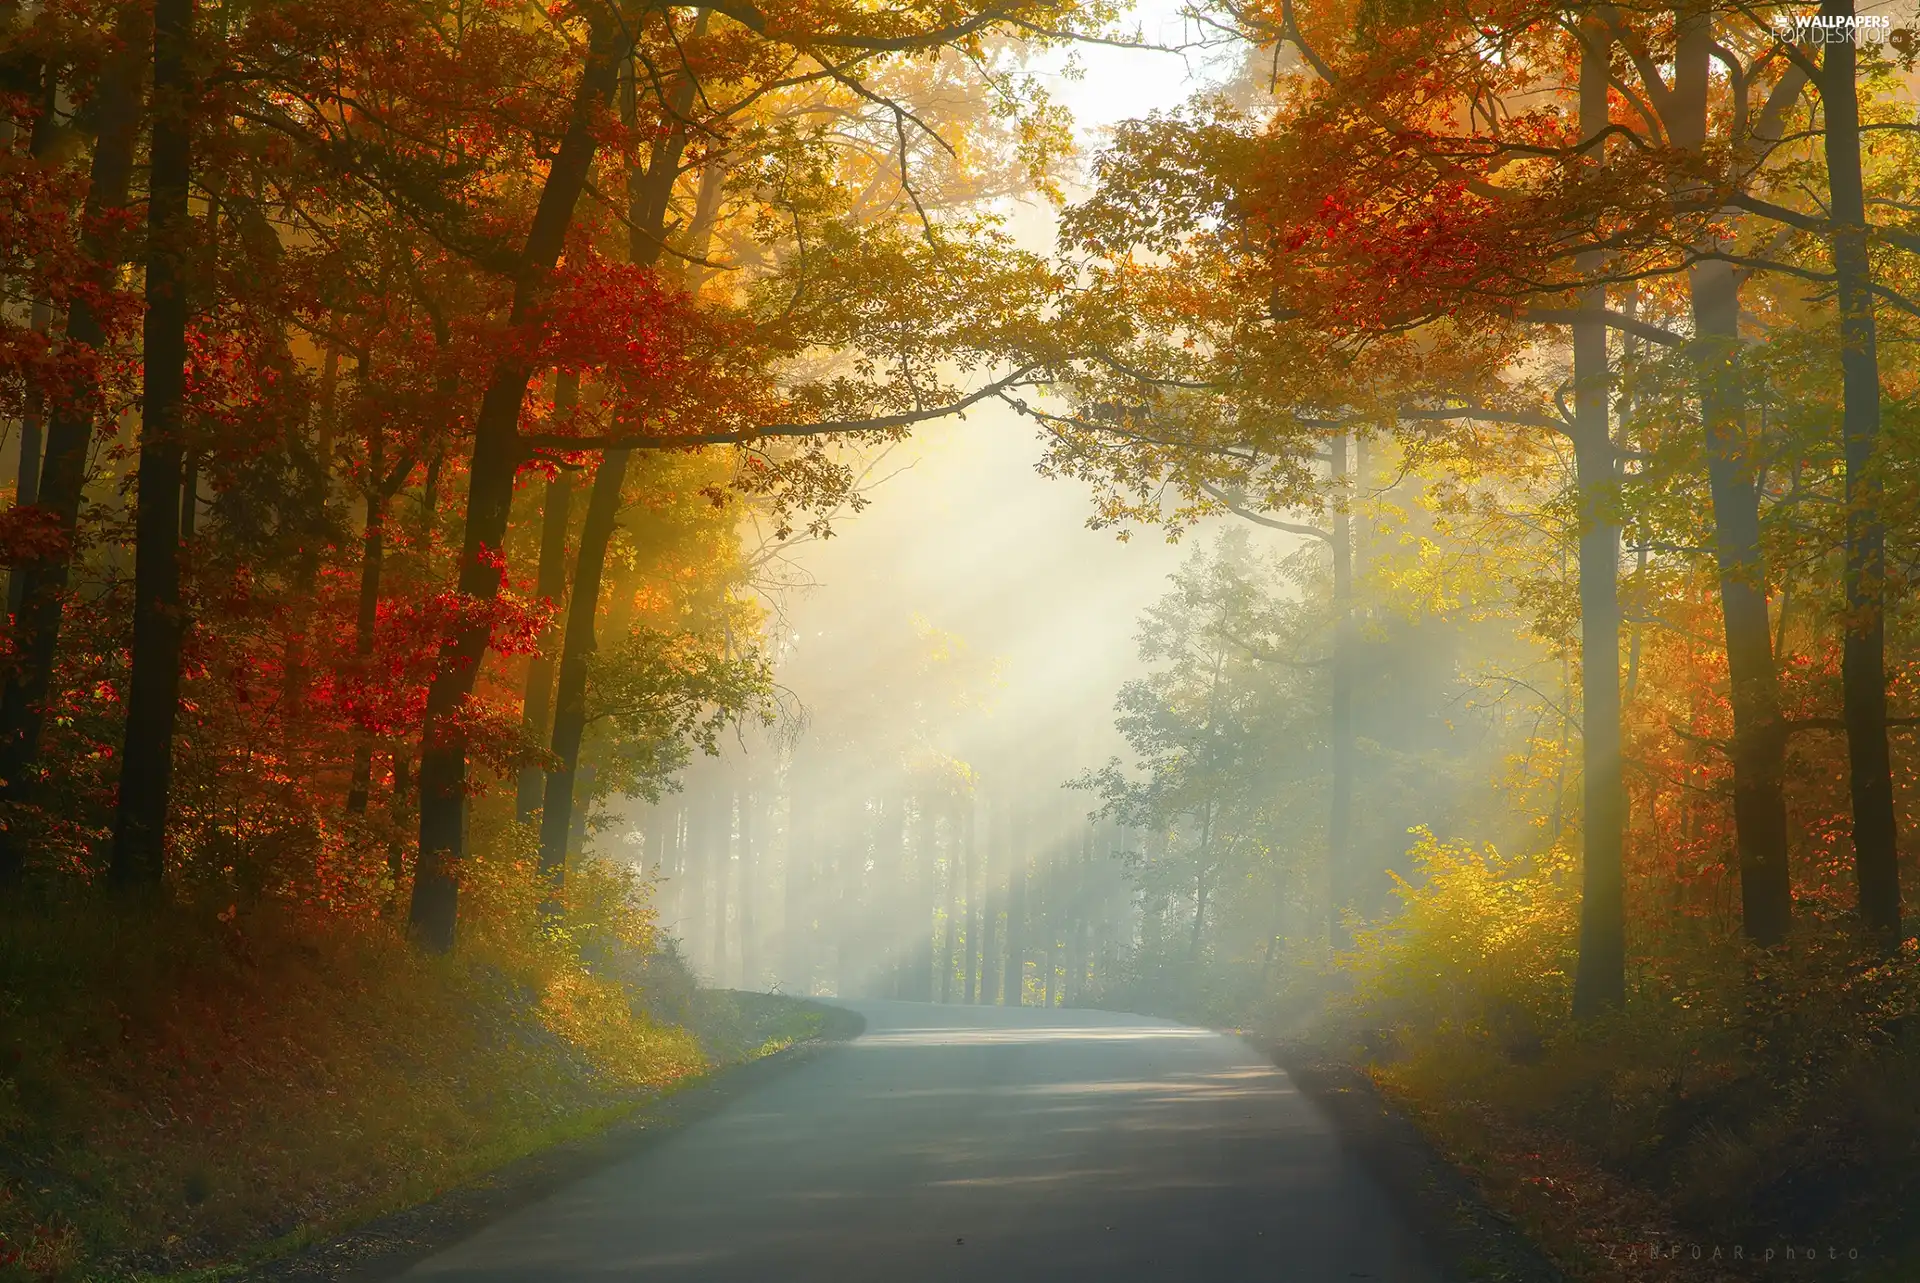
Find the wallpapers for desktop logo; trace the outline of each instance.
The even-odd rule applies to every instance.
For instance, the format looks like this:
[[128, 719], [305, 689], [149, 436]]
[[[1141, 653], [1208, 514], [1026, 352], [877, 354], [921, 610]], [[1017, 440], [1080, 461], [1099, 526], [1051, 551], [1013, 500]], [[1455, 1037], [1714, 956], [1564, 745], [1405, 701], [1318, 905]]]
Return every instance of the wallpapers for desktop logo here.
[[1788, 44], [1818, 46], [1841, 43], [1890, 45], [1905, 58], [1920, 50], [1920, 30], [1910, 25], [1896, 25], [1893, 18], [1886, 14], [1842, 15], [1800, 15], [1779, 18], [1775, 29], [1779, 39]]

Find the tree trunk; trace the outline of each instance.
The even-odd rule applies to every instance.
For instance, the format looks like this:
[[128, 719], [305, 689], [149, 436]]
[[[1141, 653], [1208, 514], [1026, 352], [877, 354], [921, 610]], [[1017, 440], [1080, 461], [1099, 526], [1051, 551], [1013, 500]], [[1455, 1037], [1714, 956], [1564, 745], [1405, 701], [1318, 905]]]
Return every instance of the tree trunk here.
[[683, 936], [688, 900], [688, 875], [689, 851], [686, 833], [686, 793], [666, 800], [666, 838], [662, 852], [664, 872], [670, 879], [667, 907], [664, 919], [674, 933]]
[[979, 979], [978, 964], [980, 929], [978, 852], [976, 845], [976, 802], [972, 794], [962, 800], [957, 852], [962, 883], [966, 918], [964, 932], [964, 1002], [968, 1005], [976, 1004], [979, 997]]
[[[17, 469], [16, 506], [32, 506], [37, 502], [43, 445], [45, 399], [36, 391], [22, 417]], [[29, 322], [31, 332], [37, 336], [45, 335], [51, 323], [52, 308], [44, 299], [36, 299], [31, 306]], [[24, 601], [25, 576], [18, 568], [9, 573], [8, 611], [17, 619]], [[36, 129], [36, 139], [42, 131]]]
[[1040, 951], [1042, 970], [1041, 982], [1043, 1005], [1051, 1009], [1055, 1002], [1057, 994], [1058, 894], [1058, 848], [1050, 833], [1037, 861], [1036, 875], [1038, 907], [1029, 913], [1042, 933], [1043, 939]]
[[[471, 695], [489, 638], [486, 626], [465, 627], [445, 640], [428, 695], [420, 765], [420, 838], [410, 910], [410, 926], [421, 946], [443, 953], [453, 947], [457, 920], [457, 868], [465, 850], [462, 817], [467, 789], [467, 741], [454, 715]], [[517, 437], [518, 419], [532, 372], [528, 357], [516, 351], [495, 363], [476, 420], [458, 585], [463, 596], [489, 603], [498, 596], [502, 575], [495, 563], [506, 535], [515, 475], [522, 456]], [[536, 315], [546, 277], [556, 265], [597, 148], [600, 112], [612, 94], [624, 46], [604, 24], [596, 24], [565, 134], [551, 164], [522, 254], [508, 324], [511, 329], [527, 325]]]
[[708, 880], [711, 861], [708, 841], [709, 815], [708, 792], [713, 787], [711, 762], [701, 761], [690, 767], [687, 776], [681, 848], [681, 884], [677, 920], [682, 937], [688, 943], [687, 960], [690, 965], [700, 965], [699, 949], [705, 947]]
[[[15, 507], [31, 506], [37, 503], [44, 438], [46, 399], [37, 389], [30, 394], [22, 416], [16, 476]], [[30, 134], [29, 155], [38, 163], [47, 158], [57, 134], [55, 119], [59, 96], [59, 79], [54, 67], [41, 65], [34, 69], [41, 81], [39, 109]], [[51, 326], [54, 312], [49, 299], [35, 296], [29, 310], [29, 330], [36, 338], [46, 336]], [[8, 614], [17, 621], [24, 601], [26, 576], [17, 566], [8, 575]]]
[[1067, 992], [1067, 1001], [1074, 1006], [1084, 1006], [1088, 966], [1088, 894], [1093, 855], [1094, 827], [1090, 822], [1084, 826], [1080, 859], [1074, 866], [1073, 891], [1071, 903], [1071, 938], [1069, 954], [1070, 980]]
[[817, 839], [816, 820], [820, 800], [810, 790], [811, 779], [803, 774], [797, 761], [788, 767], [788, 805], [787, 838], [784, 867], [784, 899], [783, 930], [785, 987], [802, 998], [812, 993], [812, 880], [809, 875], [815, 855]]
[[[50, 697], [93, 427], [92, 408], [99, 379], [82, 375], [86, 383], [51, 405], [36, 502], [52, 515], [63, 538], [59, 547], [15, 569], [9, 588], [19, 586], [14, 625], [15, 663], [8, 666], [0, 696], [0, 799], [10, 803], [26, 802], [34, 792], [47, 701]], [[69, 304], [66, 331], [69, 346], [103, 349], [107, 337], [92, 299], [109, 291], [121, 260], [124, 240], [113, 232], [112, 212], [127, 206], [150, 31], [147, 6], [135, 2], [120, 10], [115, 28], [121, 48], [103, 69], [95, 102], [99, 131], [84, 208], [81, 243], [89, 289], [76, 291]], [[15, 879], [23, 869], [24, 853], [15, 829], [0, 826], [0, 884]]]
[[398, 913], [400, 888], [405, 884], [405, 847], [399, 835], [404, 826], [412, 789], [409, 751], [403, 746], [396, 744], [391, 754], [392, 788], [388, 800], [388, 816], [392, 830], [388, 839], [388, 863], [393, 889], [386, 913], [390, 916]]
[[551, 901], [556, 903], [563, 884], [580, 748], [586, 725], [586, 689], [590, 656], [596, 651], [595, 626], [606, 554], [615, 526], [630, 455], [628, 450], [608, 450], [596, 470], [576, 560], [559, 669], [551, 746], [558, 767], [546, 775], [541, 817], [539, 870]]
[[[309, 636], [324, 544], [316, 532], [308, 531], [294, 573], [290, 597], [291, 617], [287, 632], [283, 681], [282, 725], [289, 728], [304, 720], [309, 679], [308, 660]], [[321, 477], [323, 505], [330, 499], [333, 445], [338, 384], [339, 352], [336, 344], [329, 340], [325, 348], [319, 390], [314, 458]], [[297, 751], [298, 735], [288, 734], [288, 757]]]
[[1189, 958], [1195, 961], [1199, 959], [1209, 891], [1207, 876], [1203, 873], [1196, 877], [1196, 893], [1194, 913], [1190, 929]]
[[908, 911], [915, 930], [903, 952], [905, 973], [902, 997], [912, 1001], [931, 1002], [933, 993], [935, 880], [937, 873], [936, 813], [931, 798], [923, 794], [915, 800], [915, 836], [908, 858], [907, 877]]
[[182, 459], [182, 484], [179, 498], [180, 508], [178, 523], [180, 539], [184, 543], [189, 543], [197, 533], [197, 519], [200, 505], [199, 488], [199, 460], [197, 452], [188, 452]]
[[959, 829], [959, 818], [956, 810], [951, 816], [944, 884], [944, 935], [943, 948], [937, 965], [940, 973], [940, 1003], [951, 1004], [958, 938], [959, 881], [963, 858]]
[[[1625, 816], [1620, 724], [1618, 562], [1620, 527], [1614, 514], [1615, 453], [1604, 431], [1607, 412], [1604, 382], [1592, 389], [1576, 375], [1576, 476], [1581, 508], [1580, 558], [1582, 735], [1584, 819], [1580, 932], [1573, 1001], [1575, 1018], [1588, 1019], [1623, 1003], [1625, 992], [1624, 830]], [[1605, 359], [1605, 324], [1582, 325], [1576, 336], [1576, 366]]]
[[[1334, 643], [1331, 658], [1331, 805], [1328, 834], [1328, 940], [1335, 951], [1351, 947], [1342, 916], [1351, 899], [1351, 808], [1355, 749], [1352, 707], [1354, 638], [1350, 498], [1347, 491], [1349, 435], [1342, 433], [1330, 440], [1330, 477], [1335, 505], [1332, 524]], [[1192, 949], [1196, 957], [1200, 943], [1197, 914]]]
[[1758, 484], [1746, 439], [1745, 408], [1739, 368], [1738, 285], [1730, 264], [1706, 263], [1690, 271], [1716, 548], [1734, 724], [1733, 743], [1734, 803], [1744, 925], [1748, 937], [1765, 946], [1784, 940], [1791, 920], [1791, 889], [1787, 859], [1784, 784], [1785, 727], [1782, 721], [1768, 614], [1766, 569], [1760, 539]]
[[[557, 912], [570, 834], [584, 838], [584, 814], [574, 816], [575, 783], [582, 773], [578, 758], [585, 724], [586, 657], [593, 651], [599, 587], [630, 451], [606, 451], [597, 470], [577, 559], [554, 709], [553, 752], [562, 759], [559, 769], [547, 774], [541, 796], [540, 873], [550, 889], [547, 912]], [[686, 129], [677, 127], [656, 145], [646, 174], [628, 169], [629, 260], [637, 265], [651, 265], [659, 255], [667, 202], [685, 143]], [[618, 87], [622, 122], [631, 128], [637, 124], [637, 100], [630, 58], [623, 56], [600, 65], [591, 52], [571, 125], [591, 119], [591, 107], [609, 99]], [[550, 488], [543, 518], [541, 563], [538, 578], [542, 594], [556, 601], [566, 586], [560, 582], [569, 491]], [[546, 721], [545, 691], [551, 680], [550, 662], [543, 653], [530, 662], [523, 723], [535, 731]], [[516, 812], [523, 823], [530, 819], [535, 772], [523, 772], [517, 786]], [[573, 405], [578, 396], [578, 376], [562, 372], [556, 376], [556, 407]], [[592, 158], [592, 141], [588, 141], [566, 205], [568, 221]], [[691, 78], [682, 76], [677, 83], [676, 104], [682, 117], [691, 104]], [[724, 899], [725, 858], [718, 864], [722, 903]], [[523, 398], [528, 373], [520, 372], [517, 397]], [[604, 505], [602, 526], [595, 527], [596, 505]], [[557, 158], [547, 188], [562, 168]], [[505, 530], [504, 505], [498, 523], [502, 536]], [[510, 501], [512, 474], [508, 474], [506, 495]], [[470, 498], [469, 523], [471, 537], [473, 502]], [[716, 957], [724, 961], [723, 939]], [[589, 80], [594, 83], [594, 95], [589, 102]], [[547, 267], [557, 260], [557, 243]], [[481, 451], [476, 439], [476, 468]], [[597, 51], [602, 33], [595, 31]], [[603, 493], [603, 478], [612, 488]], [[521, 299], [516, 291], [516, 315]]]
[[[1733, 747], [1734, 805], [1745, 931], [1756, 942], [1767, 946], [1785, 939], [1791, 919], [1791, 895], [1786, 844], [1786, 815], [1783, 791], [1785, 742], [1767, 608], [1767, 574], [1760, 538], [1758, 482], [1747, 434], [1745, 385], [1740, 366], [1740, 281], [1734, 265], [1710, 260], [1693, 265], [1688, 280], [1694, 323], [1693, 355], [1702, 413], [1734, 725]], [[1675, 121], [1669, 132], [1677, 146], [1698, 152], [1706, 147], [1712, 35], [1708, 18], [1695, 15], [1682, 24], [1674, 75]]]
[[1009, 822], [1006, 850], [1008, 855], [1007, 916], [1006, 932], [1007, 938], [1003, 1003], [1010, 1007], [1023, 1005], [1026, 951], [1027, 899], [1026, 859], [1021, 852], [1029, 835], [1023, 825], [1020, 832], [1014, 832], [1013, 809], [1010, 805], [1005, 811]]
[[[1844, 40], [1825, 44], [1821, 87], [1825, 116], [1824, 144], [1828, 169], [1841, 340], [1846, 507], [1845, 585], [1847, 612], [1842, 661], [1844, 716], [1848, 746], [1855, 866], [1861, 927], [1884, 949], [1894, 949], [1901, 938], [1901, 895], [1897, 854], [1898, 837], [1888, 740], [1885, 664], [1885, 532], [1882, 515], [1882, 488], [1875, 461], [1881, 418], [1877, 337], [1862, 181], [1855, 44]], [[1822, 13], [1842, 18], [1854, 14], [1853, 0], [1826, 0]]]
[[729, 918], [732, 866], [732, 842], [736, 791], [731, 781], [718, 781], [709, 798], [709, 849], [712, 880], [711, 952], [713, 983], [719, 987], [725, 987], [729, 958]]
[[1001, 879], [1005, 865], [1007, 808], [1004, 799], [990, 794], [987, 837], [982, 883], [981, 1002], [992, 1006], [1000, 992], [999, 928], [1001, 909]]
[[671, 843], [669, 821], [670, 813], [667, 801], [665, 797], [649, 809], [643, 870], [649, 872], [652, 877], [663, 878], [670, 875], [669, 853]]
[[137, 495], [132, 658], [110, 873], [116, 884], [157, 892], [164, 877], [165, 825], [170, 796], [173, 739], [178, 710], [181, 656], [186, 628], [180, 595], [179, 526], [185, 427], [183, 420], [190, 288], [189, 263], [192, 222], [189, 205], [192, 144], [188, 58], [193, 42], [194, 0], [157, 0], [154, 11], [154, 70], [143, 347], [142, 428]]
[[[1625, 935], [1623, 866], [1624, 810], [1620, 717], [1618, 584], [1620, 527], [1617, 511], [1617, 458], [1610, 434], [1609, 376], [1604, 286], [1582, 294], [1583, 313], [1573, 326], [1575, 420], [1572, 430], [1580, 511], [1579, 582], [1581, 610], [1584, 824], [1580, 937], [1573, 998], [1574, 1017], [1586, 1020], [1623, 1003], [1625, 988]], [[1597, 23], [1586, 24], [1581, 74], [1581, 123], [1583, 136], [1593, 137], [1607, 126], [1607, 43]], [[1604, 264], [1595, 256], [1582, 256], [1581, 273], [1597, 273]]]
[[740, 836], [738, 910], [738, 929], [740, 964], [740, 988], [756, 992], [760, 987], [757, 973], [755, 908], [754, 895], [755, 841], [758, 828], [754, 819], [754, 808], [761, 804], [761, 797], [753, 789], [750, 774], [740, 792], [739, 832]]
[[[363, 560], [356, 615], [355, 659], [364, 681], [374, 653], [375, 631], [384, 553], [384, 530], [388, 498], [381, 483], [383, 470], [379, 431], [377, 427], [369, 444], [369, 470], [372, 478], [365, 495], [367, 511], [363, 535]], [[356, 735], [355, 753], [346, 809], [352, 816], [365, 814], [371, 794], [372, 738], [363, 730]]]
[[[572, 484], [569, 472], [558, 471], [546, 486], [536, 592], [556, 608], [556, 620], [565, 601], [567, 582], [565, 559]], [[523, 729], [527, 737], [535, 742], [546, 736], [551, 708], [555, 667], [552, 648], [561, 630], [550, 626], [538, 651], [529, 661], [523, 704]], [[530, 823], [534, 810], [541, 806], [544, 784], [543, 772], [533, 765], [522, 769], [517, 780], [516, 817], [521, 824]], [[579, 385], [578, 374], [563, 372], [556, 376], [555, 411], [570, 409], [577, 400]]]

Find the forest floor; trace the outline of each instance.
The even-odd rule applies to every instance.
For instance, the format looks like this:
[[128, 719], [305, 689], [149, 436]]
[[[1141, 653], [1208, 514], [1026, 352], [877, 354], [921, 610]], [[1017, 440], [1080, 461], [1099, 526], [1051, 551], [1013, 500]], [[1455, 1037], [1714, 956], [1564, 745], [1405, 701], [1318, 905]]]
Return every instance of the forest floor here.
[[1790, 1083], [1718, 1066], [1693, 1076], [1671, 1072], [1665, 1049], [1622, 1030], [1575, 1048], [1543, 1049], [1519, 1057], [1462, 1054], [1460, 1049], [1372, 1047], [1321, 1027], [1268, 1043], [1301, 1089], [1319, 1103], [1465, 1283], [1732, 1283], [1737, 1280], [1818, 1279], [1825, 1283], [1907, 1283], [1920, 1276], [1920, 1227], [1910, 1198], [1920, 1174], [1920, 1066], [1906, 1053], [1886, 1051], [1817, 1080], [1812, 1103]]
[[518, 1173], [493, 1187], [496, 1200], [539, 1181], [521, 1160], [571, 1144], [549, 1167], [591, 1163], [592, 1138], [614, 1129], [667, 1124], [660, 1102], [733, 1067], [834, 1031], [832, 1010], [800, 1000], [679, 987], [666, 1010], [650, 1010], [640, 991], [535, 944], [520, 956], [484, 950], [426, 959], [381, 924], [260, 916], [244, 921], [60, 910], [0, 913], [0, 1281], [230, 1278], [504, 1170]]

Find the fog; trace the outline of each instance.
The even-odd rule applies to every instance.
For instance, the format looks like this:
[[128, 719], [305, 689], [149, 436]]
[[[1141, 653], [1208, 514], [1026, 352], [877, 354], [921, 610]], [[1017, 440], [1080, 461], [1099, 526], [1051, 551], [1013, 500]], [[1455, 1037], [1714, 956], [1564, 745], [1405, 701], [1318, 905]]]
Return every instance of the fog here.
[[[1086, 819], [1096, 799], [1063, 787], [1067, 779], [1126, 750], [1113, 727], [1114, 692], [1135, 670], [1134, 624], [1187, 552], [1150, 530], [1125, 541], [1085, 526], [1091, 498], [1081, 484], [1044, 479], [1033, 471], [1042, 446], [1028, 422], [997, 408], [927, 430], [876, 460], [865, 510], [836, 520], [833, 536], [783, 551], [767, 575], [784, 715], [776, 727], [730, 735], [721, 759], [697, 762], [662, 806], [629, 811], [600, 841], [620, 840], [658, 876], [662, 925], [706, 978], [727, 985], [830, 993], [915, 992], [894, 955], [909, 943], [944, 944], [947, 880], [954, 880], [959, 947], [989, 909], [1005, 928], [1007, 865], [1016, 853], [1037, 862], [1028, 894], [1035, 906], [1083, 900], [1106, 916], [1097, 922], [1063, 919], [1056, 982], [1067, 996], [1066, 969], [1132, 940], [1134, 907], [1117, 861], [1127, 835]], [[925, 943], [900, 920], [909, 908], [931, 914]], [[976, 966], [975, 994], [989, 980], [1004, 994], [1004, 976]], [[955, 962], [952, 989], [966, 989], [964, 962]]]
[[[1172, 544], [1159, 529], [1091, 530], [1092, 494], [1082, 483], [1038, 475], [1043, 446], [1033, 422], [993, 402], [866, 457], [865, 508], [836, 516], [831, 537], [775, 546], [748, 532], [767, 558], [757, 577], [782, 700], [777, 724], [730, 732], [720, 758], [696, 760], [658, 806], [616, 799], [594, 845], [634, 860], [654, 879], [660, 925], [703, 979], [718, 985], [844, 996], [1057, 1003], [1110, 998], [1155, 965], [1234, 961], [1266, 971], [1295, 938], [1325, 947], [1327, 691], [1310, 666], [1233, 662], [1263, 713], [1245, 720], [1237, 803], [1223, 795], [1149, 828], [1129, 827], [1115, 780], [1141, 780], [1139, 756], [1116, 728], [1116, 698], [1147, 671], [1138, 646], [1142, 614], [1172, 591], [1175, 572], [1243, 565], [1271, 606], [1261, 629], [1282, 628], [1305, 653], [1328, 648], [1324, 577], [1305, 539], [1227, 517], [1203, 523]], [[1432, 755], [1462, 760], [1478, 723], [1434, 716], [1453, 673], [1423, 674], [1434, 639], [1375, 637], [1375, 664], [1420, 672], [1421, 713], [1403, 710], [1410, 683], [1375, 672], [1378, 697], [1357, 709], [1383, 798], [1358, 820], [1354, 837], [1383, 895], [1386, 869], [1403, 864], [1409, 825], [1442, 821], [1458, 781], [1432, 768]], [[1168, 107], [1235, 70], [1201, 56], [1094, 47], [1070, 55], [1084, 75], [1067, 76], [1068, 55], [1050, 55], [1037, 64], [1050, 91], [1075, 112], [1084, 157], [1117, 119]], [[1007, 223], [1030, 249], [1051, 250], [1054, 212], [1043, 204], [1006, 204]], [[1147, 40], [1183, 41], [1177, 10], [1147, 5], [1138, 19]], [[1112, 761], [1121, 764], [1104, 795], [1083, 778]], [[1299, 605], [1284, 626], [1271, 612]]]

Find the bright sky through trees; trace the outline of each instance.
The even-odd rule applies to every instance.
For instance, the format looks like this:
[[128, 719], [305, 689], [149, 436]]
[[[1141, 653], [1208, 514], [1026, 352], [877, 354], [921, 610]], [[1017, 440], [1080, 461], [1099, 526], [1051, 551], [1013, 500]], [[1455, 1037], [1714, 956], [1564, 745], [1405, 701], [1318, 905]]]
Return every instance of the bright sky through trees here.
[[[1100, 760], [1115, 747], [1110, 728], [1112, 694], [1133, 664], [1133, 620], [1161, 593], [1188, 546], [1169, 546], [1151, 530], [1120, 544], [1111, 533], [1084, 529], [1089, 500], [1082, 485], [1042, 479], [1032, 470], [1043, 449], [1030, 422], [993, 403], [960, 421], [933, 424], [888, 453], [874, 475], [889, 478], [872, 491], [873, 507], [840, 523], [835, 539], [794, 549], [792, 566], [819, 585], [788, 603], [801, 646], [832, 655], [823, 664], [848, 678], [899, 656], [874, 654], [875, 638], [911, 639], [914, 616], [959, 637], [980, 654], [1004, 659], [1002, 700], [1038, 724], [1073, 726], [1083, 762]], [[1047, 91], [1071, 109], [1086, 154], [1118, 120], [1175, 106], [1206, 83], [1204, 56], [1088, 45], [1037, 56]], [[1147, 0], [1132, 15], [1147, 43], [1178, 44], [1184, 36], [1175, 3]], [[1022, 242], [1051, 249], [1054, 217], [1047, 204], [1033, 197], [1008, 207]], [[1057, 72], [1071, 58], [1084, 72], [1074, 79]], [[1267, 534], [1276, 545], [1292, 546], [1294, 536]]]

